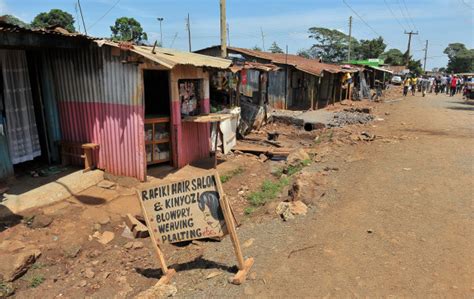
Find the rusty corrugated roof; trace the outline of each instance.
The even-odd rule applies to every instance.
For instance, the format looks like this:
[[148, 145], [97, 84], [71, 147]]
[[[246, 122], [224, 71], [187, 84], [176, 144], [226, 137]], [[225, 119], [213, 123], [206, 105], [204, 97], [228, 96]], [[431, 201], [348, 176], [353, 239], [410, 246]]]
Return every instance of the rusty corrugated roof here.
[[[129, 50], [141, 56], [157, 63], [169, 69], [173, 68], [177, 65], [190, 65], [198, 67], [208, 67], [221, 69], [225, 69], [229, 68], [232, 62], [231, 60], [204, 55], [191, 52], [185, 52], [171, 49], [156, 47], [152, 53], [154, 47], [150, 46], [127, 45]], [[100, 46], [107, 45], [112, 47], [121, 48], [121, 44], [108, 40], [96, 40], [95, 42]]]
[[4, 17], [0, 17], [0, 32], [19, 33], [30, 33], [47, 35], [51, 35], [69, 37], [81, 38], [93, 40], [95, 38], [78, 33], [73, 33], [69, 32], [65, 29], [58, 26], [53, 26], [46, 28], [27, 28], [20, 26], [12, 24], [6, 21]]
[[228, 50], [239, 53], [244, 55], [251, 56], [270, 61], [272, 63], [295, 66], [294, 67], [299, 70], [313, 75], [320, 76], [323, 71], [326, 71], [331, 73], [350, 72], [350, 70], [344, 69], [338, 65], [325, 63], [322, 63], [316, 60], [310, 59], [295, 55], [291, 54], [277, 53], [273, 53], [253, 50], [242, 48], [232, 47], [228, 47]]

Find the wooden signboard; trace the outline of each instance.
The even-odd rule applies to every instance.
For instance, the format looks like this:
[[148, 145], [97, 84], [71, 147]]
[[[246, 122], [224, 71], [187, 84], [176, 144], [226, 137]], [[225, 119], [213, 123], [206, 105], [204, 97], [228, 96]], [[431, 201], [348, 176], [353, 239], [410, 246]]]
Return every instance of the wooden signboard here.
[[253, 258], [244, 261], [236, 233], [234, 219], [229, 205], [224, 194], [218, 173], [215, 170], [177, 181], [172, 181], [151, 185], [138, 191], [138, 195], [151, 238], [156, 249], [161, 266], [165, 275], [160, 279], [160, 283], [167, 283], [176, 271], [168, 269], [159, 245], [166, 243], [172, 243], [205, 238], [222, 237], [229, 233], [233, 243], [238, 263], [239, 271], [233, 279], [233, 283], [240, 284], [245, 280], [248, 271], [253, 264]]

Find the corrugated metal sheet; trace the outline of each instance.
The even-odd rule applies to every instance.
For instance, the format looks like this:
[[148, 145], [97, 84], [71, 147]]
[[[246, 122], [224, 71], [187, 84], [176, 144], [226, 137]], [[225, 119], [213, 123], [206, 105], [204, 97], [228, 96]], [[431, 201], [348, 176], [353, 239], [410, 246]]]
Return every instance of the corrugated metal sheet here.
[[325, 71], [332, 73], [345, 72], [342, 67], [338, 65], [318, 62], [318, 61], [313, 59], [309, 59], [299, 56], [291, 54], [273, 53], [252, 50], [248, 49], [232, 47], [228, 47], [228, 51], [233, 51], [241, 54], [267, 60], [272, 63], [281, 64], [285, 65], [285, 64], [293, 66], [297, 69], [310, 74], [318, 76], [321, 76], [322, 72]]
[[249, 70], [244, 70], [246, 78], [246, 82], [244, 85], [243, 82], [240, 86], [240, 92], [244, 95], [248, 97], [253, 97], [253, 93], [258, 91], [259, 89], [259, 76], [260, 72], [256, 70], [248, 69]]
[[271, 107], [278, 109], [285, 109], [285, 71], [280, 71], [276, 72], [269, 72], [268, 87], [268, 100]]
[[56, 84], [56, 91], [60, 112], [62, 136], [63, 140], [78, 142], [92, 142], [100, 145], [100, 149], [95, 156], [99, 168], [117, 175], [131, 176], [144, 180], [146, 171], [144, 152], [144, 113], [142, 97], [138, 97], [138, 86], [141, 82], [140, 73], [137, 66], [133, 64], [121, 64], [121, 57], [113, 57], [110, 52], [110, 48], [92, 49], [65, 51], [58, 50], [51, 53], [49, 57], [53, 71]]
[[[184, 52], [173, 49], [171, 49], [156, 47], [153, 54], [153, 47], [133, 45], [130, 50], [135, 53], [159, 64], [169, 69], [173, 68], [177, 65], [191, 65], [197, 67], [209, 67], [221, 69], [225, 69], [229, 68], [232, 62], [231, 60], [203, 55], [190, 52]], [[100, 46], [107, 45], [113, 47], [120, 48], [120, 44], [107, 40], [97, 40], [96, 43]]]

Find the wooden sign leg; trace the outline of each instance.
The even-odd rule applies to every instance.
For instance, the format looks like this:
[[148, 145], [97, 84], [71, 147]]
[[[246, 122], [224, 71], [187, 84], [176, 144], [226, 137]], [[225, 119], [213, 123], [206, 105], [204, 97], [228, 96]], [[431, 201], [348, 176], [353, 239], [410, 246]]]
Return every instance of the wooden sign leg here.
[[226, 225], [228, 231], [233, 244], [235, 253], [237, 258], [239, 272], [232, 278], [232, 283], [237, 285], [241, 284], [245, 281], [250, 269], [254, 263], [254, 258], [249, 258], [244, 261], [241, 249], [239, 240], [236, 232], [235, 225], [232, 213], [229, 205], [223, 191], [222, 185], [219, 178], [218, 174], [216, 172], [216, 182], [218, 190], [221, 195], [219, 200], [223, 212]]
[[149, 233], [151, 239], [156, 251], [157, 255], [163, 274], [163, 275], [159, 280], [157, 284], [157, 285], [162, 284], [168, 284], [173, 276], [176, 274], [176, 270], [168, 268], [164, 255], [159, 246], [153, 234], [149, 216], [147, 215], [145, 207], [144, 207], [139, 195], [137, 191], [138, 197], [138, 199], [140, 202]]

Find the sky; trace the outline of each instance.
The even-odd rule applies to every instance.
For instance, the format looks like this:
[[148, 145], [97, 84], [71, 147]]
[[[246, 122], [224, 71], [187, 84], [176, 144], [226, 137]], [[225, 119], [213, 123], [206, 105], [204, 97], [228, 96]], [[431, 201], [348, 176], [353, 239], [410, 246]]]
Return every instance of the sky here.
[[[418, 35], [413, 35], [411, 51], [415, 59], [423, 59], [425, 43], [428, 39], [427, 69], [446, 66], [448, 60], [443, 51], [449, 43], [458, 42], [464, 43], [469, 48], [474, 48], [474, 0], [331, 0], [227, 0], [227, 21], [229, 28], [231, 46], [250, 48], [256, 46], [267, 48], [275, 41], [283, 50], [287, 45], [289, 53], [295, 53], [299, 50], [309, 48], [313, 43], [307, 32], [309, 27], [326, 27], [348, 33], [349, 28], [348, 23], [349, 16], [353, 16], [353, 24], [352, 35], [358, 39], [370, 39], [382, 36], [388, 45], [387, 49], [396, 48], [406, 52], [408, 37], [403, 31], [419, 31]], [[220, 43], [219, 0], [80, 0], [88, 35], [100, 37], [111, 37], [110, 27], [119, 16], [133, 17], [141, 23], [150, 43], [160, 39], [160, 27], [157, 18], [162, 17], [163, 46], [184, 50], [188, 50], [188, 40], [185, 22], [186, 17], [189, 12], [193, 51]], [[76, 29], [84, 30], [77, 8], [77, 0], [0, 0], [0, 15], [11, 14], [29, 23], [39, 13], [55, 8], [65, 10], [74, 16]]]

